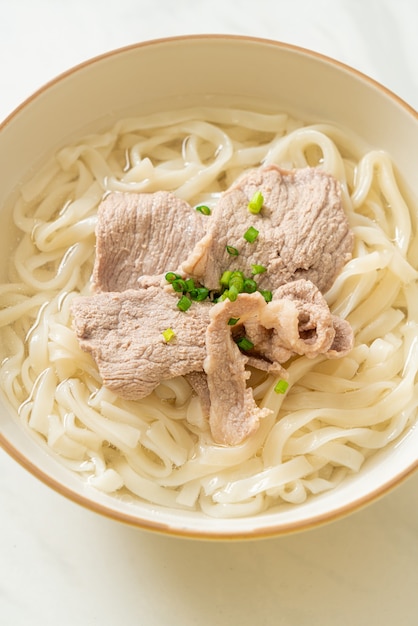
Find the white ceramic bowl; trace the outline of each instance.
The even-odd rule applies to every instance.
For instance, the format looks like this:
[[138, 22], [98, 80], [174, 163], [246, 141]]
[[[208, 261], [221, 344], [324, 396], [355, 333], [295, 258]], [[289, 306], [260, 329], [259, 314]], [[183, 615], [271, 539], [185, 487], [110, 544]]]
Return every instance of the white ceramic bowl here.
[[[143, 113], [205, 102], [240, 105], [258, 100], [308, 119], [333, 121], [351, 129], [371, 145], [386, 149], [393, 157], [411, 200], [416, 203], [418, 192], [417, 166], [418, 114], [389, 91], [365, 76], [337, 62], [306, 50], [275, 42], [244, 37], [200, 35], [151, 41], [121, 49], [91, 60], [63, 74], [33, 95], [6, 119], [0, 127], [0, 160], [2, 164], [1, 206], [15, 187], [41, 159], [66, 143], [67, 138], [109, 125], [117, 116], [134, 111]], [[207, 517], [202, 514], [163, 509], [146, 503], [134, 506], [93, 490], [68, 471], [23, 431], [14, 415], [3, 402], [0, 406], [0, 443], [5, 450], [34, 475], [51, 487], [79, 504], [120, 521], [140, 527], [182, 536], [204, 538], [252, 538], [269, 536], [304, 529], [338, 518], [377, 498], [398, 484], [418, 467], [418, 425], [414, 426], [395, 444], [377, 453], [366, 462], [359, 473], [350, 477], [334, 490], [315, 497], [300, 505], [285, 508], [279, 513], [265, 513], [251, 518], [219, 520]]]

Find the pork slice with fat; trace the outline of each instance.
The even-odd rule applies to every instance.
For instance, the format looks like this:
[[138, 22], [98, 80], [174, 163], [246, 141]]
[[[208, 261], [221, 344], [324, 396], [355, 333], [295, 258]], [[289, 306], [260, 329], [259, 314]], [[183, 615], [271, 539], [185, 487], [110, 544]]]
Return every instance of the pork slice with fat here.
[[353, 330], [348, 322], [332, 314], [324, 297], [317, 287], [310, 281], [301, 279], [279, 287], [274, 293], [272, 302], [262, 309], [257, 318], [245, 322], [245, 334], [254, 345], [248, 364], [270, 372], [284, 373], [280, 366], [293, 356], [304, 355], [311, 359], [323, 353], [328, 358], [340, 358], [352, 349], [354, 341]]
[[[261, 322], [269, 328], [268, 316], [273, 317], [273, 325], [275, 316], [281, 316], [283, 321], [278, 333], [281, 346], [290, 350], [295, 354], [304, 355], [311, 359], [322, 353], [329, 358], [340, 358], [346, 354], [352, 349], [354, 342], [354, 334], [351, 326], [347, 321], [332, 314], [324, 297], [317, 287], [309, 280], [299, 280], [281, 286], [274, 293], [270, 308], [266, 310]], [[290, 314], [286, 321], [280, 310], [286, 309]], [[295, 311], [292, 320], [290, 311], [293, 307]]]

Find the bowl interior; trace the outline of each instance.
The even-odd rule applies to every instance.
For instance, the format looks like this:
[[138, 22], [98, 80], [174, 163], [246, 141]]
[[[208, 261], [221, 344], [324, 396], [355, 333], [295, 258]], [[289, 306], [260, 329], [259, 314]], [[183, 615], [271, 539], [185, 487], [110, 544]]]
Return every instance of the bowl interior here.
[[[416, 171], [418, 144], [418, 118], [416, 112], [376, 83], [339, 63], [304, 50], [274, 42], [241, 37], [217, 36], [195, 36], [148, 42], [113, 52], [83, 64], [52, 81], [19, 108], [0, 126], [0, 152], [3, 156], [3, 181], [0, 191], [0, 204], [4, 205], [13, 192], [45, 158], [67, 143], [88, 131], [105, 129], [119, 117], [139, 112], [143, 114], [198, 104], [249, 107], [267, 111], [286, 111], [305, 120], [334, 122], [350, 129], [368, 144], [389, 151], [395, 163], [404, 189], [410, 201], [416, 205], [418, 190]], [[237, 520], [214, 520], [199, 514], [164, 510], [149, 504], [137, 505], [94, 491], [62, 467], [55, 459], [24, 431], [4, 401], [0, 405], [0, 442], [9, 453], [33, 473], [59, 492], [93, 509], [127, 522], [176, 534], [203, 537], [243, 537], [268, 535], [308, 527], [334, 518], [354, 509], [384, 492], [417, 467], [418, 428], [414, 427], [397, 443], [383, 450], [367, 461], [359, 474], [348, 479], [334, 491], [318, 496], [302, 505], [281, 508], [256, 517]], [[8, 215], [3, 211], [1, 216], [3, 261], [8, 252]]]

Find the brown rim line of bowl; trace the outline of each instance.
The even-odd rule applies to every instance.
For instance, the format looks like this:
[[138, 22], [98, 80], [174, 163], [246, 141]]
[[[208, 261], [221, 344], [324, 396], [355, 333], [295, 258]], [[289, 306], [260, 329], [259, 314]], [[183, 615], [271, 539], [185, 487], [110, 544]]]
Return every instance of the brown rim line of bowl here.
[[[342, 517], [361, 508], [390, 491], [418, 469], [418, 458], [369, 492], [342, 505], [321, 513], [315, 514], [298, 522], [290, 522], [288, 524], [272, 523], [257, 527], [257, 517], [252, 518], [254, 530], [248, 520], [246, 526], [238, 520], [230, 520], [229, 526], [222, 520], [207, 518], [208, 522], [201, 531], [198, 527], [174, 526], [162, 521], [138, 519], [135, 515], [117, 511], [102, 503], [91, 499], [82, 493], [63, 484], [35, 464], [12, 443], [5, 434], [0, 433], [0, 446], [14, 459], [34, 476], [57, 492], [82, 506], [112, 519], [146, 530], [151, 530], [182, 537], [202, 539], [250, 539], [270, 537], [308, 529]], [[418, 121], [418, 113], [408, 104], [387, 88], [363, 73], [339, 61], [305, 48], [272, 40], [240, 35], [203, 34], [163, 38], [141, 42], [113, 50], [94, 57], [71, 68], [52, 79], [35, 92], [6, 117], [0, 124], [0, 134], [33, 102], [68, 78], [89, 67], [137, 49], [176, 43], [197, 41], [226, 42], [240, 42], [277, 48], [287, 52], [309, 57], [359, 79], [390, 99]], [[211, 523], [211, 531], [205, 528]]]

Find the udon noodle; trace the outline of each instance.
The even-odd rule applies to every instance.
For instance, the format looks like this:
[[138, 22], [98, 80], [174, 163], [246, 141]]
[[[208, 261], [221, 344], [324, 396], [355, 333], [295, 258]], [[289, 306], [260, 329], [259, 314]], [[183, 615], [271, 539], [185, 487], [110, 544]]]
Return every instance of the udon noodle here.
[[[418, 250], [414, 218], [401, 194], [388, 153], [368, 148], [349, 132], [328, 124], [304, 124], [284, 114], [266, 114], [222, 108], [200, 108], [119, 120], [109, 131], [90, 135], [59, 151], [22, 189], [13, 207], [13, 221], [20, 234], [10, 261], [7, 279], [0, 287], [1, 306], [0, 317], [3, 360], [0, 372], [3, 393], [26, 429], [69, 468], [96, 489], [127, 499], [147, 501], [162, 506], [204, 511], [207, 515], [228, 517], [253, 515], [283, 503], [298, 504], [339, 484], [349, 473], [358, 472], [367, 458], [401, 436], [416, 419], [418, 400], [416, 380], [418, 364]], [[250, 380], [257, 402], [274, 412], [262, 421], [258, 432], [238, 447], [215, 446], [198, 402], [185, 378], [178, 378], [160, 385], [149, 397], [136, 402], [123, 400], [103, 387], [93, 359], [81, 350], [71, 325], [70, 303], [77, 294], [88, 295], [94, 258], [96, 210], [106, 191], [147, 192], [170, 189], [193, 206], [201, 202], [212, 207], [221, 193], [246, 169], [270, 162], [286, 168], [316, 166], [334, 175], [341, 183], [343, 203], [355, 236], [354, 255], [325, 296], [332, 312], [349, 320], [355, 333], [355, 348], [342, 360], [295, 358], [287, 364], [290, 386], [285, 397], [274, 393], [275, 377], [254, 371]]]

